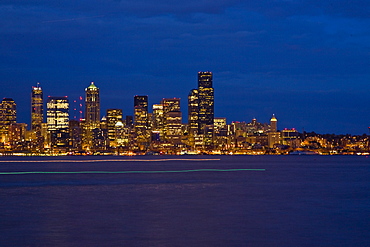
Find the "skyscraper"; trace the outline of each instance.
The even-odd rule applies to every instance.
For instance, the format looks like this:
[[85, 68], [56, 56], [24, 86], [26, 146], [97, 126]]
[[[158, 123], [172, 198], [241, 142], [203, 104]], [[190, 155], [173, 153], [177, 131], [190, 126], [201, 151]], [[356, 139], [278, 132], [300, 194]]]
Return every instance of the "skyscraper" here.
[[198, 124], [199, 108], [199, 99], [198, 90], [196, 89], [192, 89], [189, 94], [188, 97], [188, 122], [189, 132], [192, 133], [198, 132], [198, 128], [199, 122]]
[[214, 119], [214, 90], [212, 86], [213, 79], [212, 72], [198, 72], [198, 94], [199, 102], [198, 129], [201, 133], [202, 132], [205, 126], [208, 125], [213, 125]]
[[65, 148], [68, 146], [69, 134], [69, 102], [67, 96], [61, 97], [53, 97], [49, 96], [47, 102], [47, 126], [49, 134], [50, 142], [52, 148]]
[[47, 102], [47, 122], [48, 130], [64, 129], [68, 129], [69, 125], [69, 102], [67, 96], [61, 97], [53, 97], [49, 96]]
[[86, 96], [85, 99], [85, 114], [86, 128], [90, 129], [91, 130], [97, 128], [99, 128], [100, 118], [100, 103], [99, 88], [93, 83], [95, 82], [91, 82], [90, 86], [85, 89]]
[[38, 82], [37, 85], [32, 87], [31, 98], [31, 130], [39, 134], [41, 133], [41, 125], [43, 121], [43, 93], [42, 89], [39, 84]]
[[180, 108], [180, 99], [178, 98], [168, 98], [162, 100], [161, 103], [163, 105], [164, 123], [164, 128], [165, 138], [169, 141], [173, 143], [177, 143], [181, 142], [181, 134], [182, 118]]
[[271, 130], [272, 132], [276, 132], [277, 130], [277, 120], [274, 114], [273, 115], [270, 121]]
[[160, 131], [163, 129], [164, 123], [164, 118], [163, 105], [161, 104], [155, 104], [152, 106], [153, 112], [152, 119], [153, 117], [152, 124], [152, 130], [159, 131]]
[[16, 123], [16, 105], [15, 101], [11, 98], [3, 98], [3, 100], [1, 102], [1, 107], [0, 109], [1, 113], [1, 117], [0, 122], [2, 126], [8, 126], [13, 123]]
[[8, 141], [8, 131], [10, 127], [11, 124], [15, 124], [16, 122], [16, 104], [12, 98], [5, 98], [1, 101], [0, 106], [0, 140], [3, 141]]
[[148, 126], [148, 96], [140, 96], [136, 95], [135, 97], [134, 95], [134, 123], [135, 127], [140, 128], [147, 128]]
[[268, 137], [268, 144], [269, 148], [274, 148], [275, 143], [276, 144], [279, 144], [281, 140], [281, 133], [279, 132], [277, 132], [277, 120], [274, 114], [273, 115], [270, 121], [270, 131], [267, 133]]
[[122, 109], [107, 109], [106, 119], [107, 119], [108, 138], [112, 141], [115, 140], [116, 134], [115, 127], [118, 121], [119, 122], [122, 124]]

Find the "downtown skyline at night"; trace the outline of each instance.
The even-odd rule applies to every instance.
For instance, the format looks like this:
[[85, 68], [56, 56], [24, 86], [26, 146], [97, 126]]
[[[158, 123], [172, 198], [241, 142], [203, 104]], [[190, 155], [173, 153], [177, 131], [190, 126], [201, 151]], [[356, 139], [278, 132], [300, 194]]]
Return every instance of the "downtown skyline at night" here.
[[[299, 131], [295, 128], [278, 128], [278, 120], [274, 113], [268, 123], [263, 123], [254, 118], [249, 122], [245, 121], [227, 121], [226, 117], [215, 116], [214, 109], [215, 102], [213, 73], [209, 71], [199, 71], [197, 87], [190, 90], [185, 105], [180, 98], [163, 98], [160, 102], [150, 105], [148, 95], [137, 95], [133, 96], [133, 115], [124, 115], [121, 108], [110, 108], [105, 111], [101, 109], [101, 96], [100, 89], [93, 81], [85, 90], [85, 95], [71, 101], [68, 96], [48, 96], [44, 98], [44, 92], [42, 87], [39, 83], [32, 87], [30, 98], [31, 103], [30, 107], [31, 125], [17, 121], [17, 103], [11, 98], [4, 98], [0, 103], [0, 155], [130, 155], [143, 155], [224, 154], [232, 155], [295, 154], [314, 154], [333, 155], [337, 154], [354, 155], [369, 155], [370, 139], [368, 135], [324, 135], [313, 132]], [[182, 112], [184, 108], [188, 110], [186, 115]]]

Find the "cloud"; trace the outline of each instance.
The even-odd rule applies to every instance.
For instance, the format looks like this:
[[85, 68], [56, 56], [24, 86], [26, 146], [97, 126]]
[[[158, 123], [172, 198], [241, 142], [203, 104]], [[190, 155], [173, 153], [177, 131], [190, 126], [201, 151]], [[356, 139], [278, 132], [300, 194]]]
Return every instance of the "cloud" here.
[[[70, 1], [3, 0], [0, 4], [0, 14], [2, 18], [0, 25], [0, 59], [3, 84], [16, 82], [26, 87], [37, 81], [45, 82], [45, 90], [65, 91], [71, 95], [76, 90], [82, 90], [89, 81], [101, 82], [102, 91], [120, 94], [128, 102], [138, 86], [154, 97], [181, 97], [185, 100], [189, 89], [196, 87], [196, 72], [200, 70], [214, 71], [217, 94], [232, 88], [244, 106], [250, 104], [242, 95], [261, 94], [258, 104], [251, 105], [257, 113], [259, 104], [270, 117], [271, 102], [263, 103], [263, 97], [271, 97], [278, 93], [283, 98], [292, 93], [304, 97], [305, 93], [319, 94], [320, 90], [327, 92], [334, 88], [355, 93], [368, 90], [370, 43], [370, 20], [366, 14], [370, 4], [366, 1], [339, 1], [297, 0], [292, 1], [266, 0], [253, 1], [225, 0], [193, 0], [180, 2], [167, 0], [149, 1], [116, 1], [110, 0]], [[218, 110], [230, 110], [220, 107], [229, 103], [220, 96], [216, 105]], [[294, 97], [299, 110], [303, 103]], [[13, 88], [9, 87], [8, 95], [12, 98]], [[289, 121], [294, 122], [293, 115]], [[284, 117], [290, 118], [287, 112]]]

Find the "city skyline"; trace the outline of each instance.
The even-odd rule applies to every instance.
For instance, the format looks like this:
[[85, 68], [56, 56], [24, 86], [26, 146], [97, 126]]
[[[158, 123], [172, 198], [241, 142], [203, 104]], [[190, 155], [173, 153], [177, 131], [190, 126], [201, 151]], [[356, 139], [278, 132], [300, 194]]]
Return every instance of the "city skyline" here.
[[370, 122], [368, 94], [370, 90], [369, 28], [370, 20], [368, 13], [369, 1], [352, 1], [350, 5], [344, 1], [237, 1], [190, 1], [170, 4], [166, 1], [159, 0], [154, 4], [150, 1], [99, 1], [93, 0], [88, 3], [66, 0], [63, 5], [44, 0], [30, 1], [21, 0], [17, 1], [1, 1], [0, 8], [3, 24], [0, 28], [0, 49], [2, 98], [12, 98], [17, 102], [19, 122], [29, 122], [29, 93], [26, 89], [40, 81], [45, 95], [69, 96], [72, 100], [84, 95], [80, 90], [93, 80], [100, 86], [102, 100], [101, 109], [122, 108], [124, 115], [131, 115], [132, 95], [149, 95], [149, 106], [165, 97], [186, 99], [191, 88], [195, 88], [196, 71], [210, 71], [214, 72], [215, 92], [215, 116], [237, 121], [249, 121], [254, 118], [266, 123], [272, 113], [276, 114], [282, 126], [321, 133], [352, 134], [367, 133]]
[[[44, 99], [44, 105], [40, 106], [40, 103], [37, 107], [43, 111], [43, 109], [47, 109], [47, 98], [65, 98], [73, 102], [69, 102], [69, 119], [81, 119], [76, 115], [80, 114], [85, 119], [88, 114], [89, 104], [86, 104], [86, 100], [90, 97], [87, 93], [90, 89], [97, 90], [98, 98], [98, 106], [94, 106], [94, 108], [98, 109], [98, 115], [94, 116], [95, 122], [99, 119], [106, 118], [108, 110], [117, 109], [121, 111], [123, 117], [131, 117], [135, 123], [135, 105], [137, 101], [136, 97], [145, 98], [146, 104], [145, 114], [147, 118], [148, 113], [153, 114], [155, 106], [158, 102], [154, 102], [149, 95], [132, 95], [134, 106], [133, 108], [129, 106], [125, 107], [115, 107], [114, 105], [110, 107], [100, 107], [100, 86], [99, 88], [95, 86], [95, 82], [92, 81], [88, 87], [85, 86], [85, 93], [81, 92], [80, 94], [74, 93], [72, 97], [68, 96], [54, 96], [48, 95], [46, 99]], [[33, 108], [34, 96], [35, 92], [42, 95], [45, 91], [41, 83], [37, 81], [36, 86], [31, 86], [31, 100], [29, 106], [31, 110], [28, 117], [28, 121], [22, 121], [19, 119], [24, 119], [24, 115], [19, 118], [19, 112], [24, 112], [19, 107], [17, 103], [13, 98], [17, 97], [4, 97], [5, 100], [10, 99], [14, 100], [14, 101], [17, 106], [16, 114], [17, 123], [27, 123], [28, 129], [32, 129]], [[363, 133], [347, 133], [321, 132], [314, 130], [307, 130], [303, 127], [301, 130], [295, 126], [284, 126], [285, 129], [289, 128], [296, 129], [301, 132], [305, 131], [323, 134], [366, 134], [370, 131], [370, 127], [365, 127]], [[228, 124], [234, 122], [248, 122], [256, 119], [260, 121], [261, 119], [252, 116], [250, 119], [237, 119], [239, 120], [230, 119], [224, 116], [212, 114], [213, 118], [226, 118]], [[184, 106], [181, 108], [182, 118], [182, 123], [189, 124], [189, 108]], [[172, 97], [181, 100], [186, 100], [186, 104], [188, 104], [189, 98], [194, 90], [199, 94], [199, 89], [191, 89], [187, 97], [183, 99], [182, 98]], [[199, 74], [206, 73], [211, 73], [211, 88], [213, 83], [213, 72], [205, 71], [207, 72], [198, 72], [197, 83], [199, 88], [200, 79]], [[269, 122], [271, 114], [275, 117], [275, 113], [270, 113], [270, 116], [263, 116], [261, 122]], [[77, 105], [83, 102], [84, 112], [79, 112], [83, 109], [76, 109]], [[40, 115], [44, 115], [43, 121], [47, 123], [47, 110]], [[172, 99], [169, 97], [161, 97], [159, 103], [166, 99]], [[63, 95], [59, 93], [54, 95]], [[75, 107], [71, 105], [75, 103]], [[213, 94], [213, 87], [212, 90], [212, 95]], [[96, 123], [95, 125], [92, 127], [96, 127]]]
[[[17, 103], [11, 98], [4, 98], [0, 105], [0, 155], [137, 155], [166, 155], [201, 154], [252, 155], [311, 154], [334, 155], [338, 154], [351, 155], [368, 155], [370, 144], [369, 135], [343, 135], [325, 134], [310, 132], [300, 132], [295, 128], [278, 127], [278, 120], [273, 113], [268, 123], [263, 123], [254, 118], [250, 122], [244, 121], [232, 121], [228, 123], [226, 117], [214, 117], [214, 102], [213, 73], [209, 71], [199, 71], [198, 76], [198, 88], [190, 90], [187, 100], [188, 118], [188, 123], [182, 121], [181, 98], [164, 98], [158, 103], [152, 105], [152, 111], [149, 110], [148, 95], [134, 95], [133, 100], [133, 115], [126, 115], [124, 121], [122, 109], [115, 108], [106, 110], [106, 114], [102, 118], [100, 100], [100, 89], [93, 81], [85, 89], [85, 98], [79, 97], [80, 102], [73, 100], [72, 110], [85, 118], [77, 118], [70, 115], [70, 101], [67, 96], [48, 96], [45, 102], [43, 96], [43, 89], [39, 83], [31, 88], [30, 103], [31, 126], [17, 121]], [[44, 101], [46, 104], [46, 121], [42, 119]]]

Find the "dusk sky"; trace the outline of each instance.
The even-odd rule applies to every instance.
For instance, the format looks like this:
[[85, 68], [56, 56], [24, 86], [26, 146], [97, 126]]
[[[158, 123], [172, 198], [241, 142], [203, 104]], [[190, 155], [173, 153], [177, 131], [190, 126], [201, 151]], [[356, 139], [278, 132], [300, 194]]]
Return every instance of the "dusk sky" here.
[[71, 101], [79, 96], [84, 96], [84, 90], [93, 80], [100, 89], [102, 116], [107, 108], [122, 108], [124, 115], [133, 115], [133, 95], [148, 95], [150, 104], [159, 103], [162, 98], [180, 97], [183, 114], [183, 122], [187, 122], [187, 96], [190, 90], [197, 87], [197, 71], [212, 71], [215, 94], [215, 117], [226, 117], [228, 121], [250, 121], [255, 117], [260, 122], [268, 122], [272, 114], [277, 115], [279, 129], [290, 128], [320, 133], [353, 134], [369, 133], [370, 120], [370, 0], [332, 0], [269, 0], [248, 1], [228, 0], [193, 0], [181, 1], [159, 0], [138, 0], [134, 1], [102, 0], [74, 1], [0, 0], [0, 55], [1, 97], [13, 98], [17, 102], [18, 122], [30, 123], [30, 88], [40, 81], [45, 96], [68, 96]]

